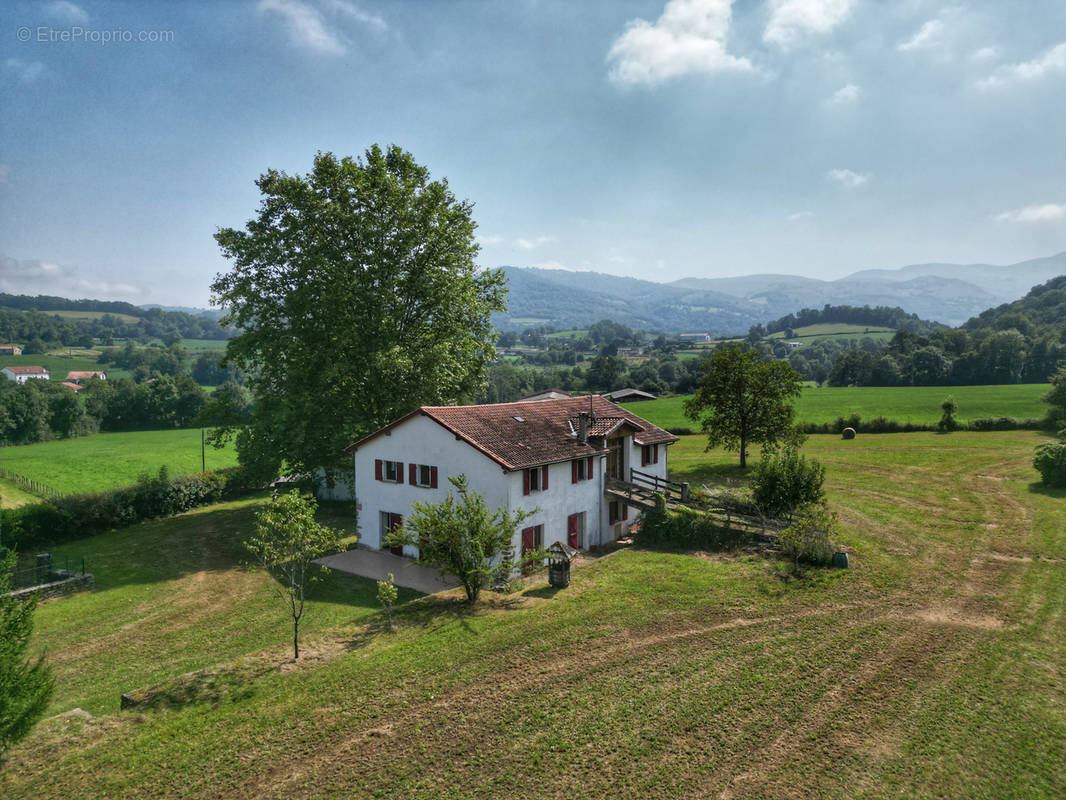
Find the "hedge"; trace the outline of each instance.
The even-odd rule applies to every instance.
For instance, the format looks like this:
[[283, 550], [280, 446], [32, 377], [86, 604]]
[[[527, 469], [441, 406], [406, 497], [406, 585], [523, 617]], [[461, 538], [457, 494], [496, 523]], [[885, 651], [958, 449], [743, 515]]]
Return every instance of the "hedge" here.
[[639, 529], [634, 538], [639, 546], [652, 548], [663, 547], [719, 551], [735, 549], [751, 541], [751, 535], [747, 532], [721, 526], [715, 518], [708, 514], [689, 508], [680, 508], [676, 511], [667, 510], [663, 495], [656, 495], [655, 506], [645, 512]]
[[3, 533], [4, 543], [23, 552], [90, 536], [115, 528], [129, 526], [145, 520], [169, 516], [223, 500], [251, 489], [241, 468], [237, 467], [207, 473], [169, 477], [164, 467], [156, 477], [144, 476], [135, 485], [93, 494], [69, 495], [38, 504], [0, 510], [0, 529]]
[[[832, 422], [818, 423], [801, 423], [798, 427], [805, 434], [839, 434], [847, 427], [853, 428], [860, 433], [891, 433], [936, 432], [940, 431], [937, 423], [917, 423], [896, 421], [880, 416], [864, 421], [859, 414], [853, 414], [847, 417], [839, 417]], [[1046, 421], [1038, 419], [1025, 419], [1021, 420], [1011, 417], [973, 419], [969, 422], [957, 422], [955, 430], [962, 431], [1029, 430], [1042, 430], [1046, 428]]]

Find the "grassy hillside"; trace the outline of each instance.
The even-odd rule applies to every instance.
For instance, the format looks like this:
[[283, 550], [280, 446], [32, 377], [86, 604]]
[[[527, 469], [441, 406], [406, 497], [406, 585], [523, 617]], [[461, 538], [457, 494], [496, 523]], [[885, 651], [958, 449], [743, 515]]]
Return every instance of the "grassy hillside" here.
[[[755, 556], [723, 557], [628, 550], [578, 567], [571, 588], [556, 592], [541, 584], [520, 597], [485, 601], [473, 612], [444, 601], [420, 601], [404, 610], [393, 636], [351, 625], [347, 647], [304, 667], [262, 670], [220, 696], [205, 675], [204, 698], [181, 711], [62, 717], [41, 724], [28, 741], [14, 749], [0, 778], [0, 794], [14, 799], [153, 795], [160, 798], [479, 797], [865, 797], [1060, 797], [1066, 794], [1066, 664], [1061, 657], [1066, 634], [1066, 538], [1060, 522], [1064, 492], [1047, 492], [1032, 483], [1031, 454], [1039, 435], [1007, 433], [867, 437], [849, 442], [830, 436], [812, 437], [806, 450], [827, 464], [830, 500], [845, 525], [839, 539], [854, 555], [854, 569], [789, 577], [781, 564]], [[55, 635], [49, 656], [113, 659], [127, 623], [152, 636], [151, 614], [172, 620], [174, 609], [135, 598], [110, 608], [106, 626], [83, 609], [88, 632]], [[739, 476], [732, 454], [701, 455], [699, 439], [687, 439], [679, 450], [680, 473]], [[210, 636], [225, 617], [200, 617], [207, 602], [195, 583], [173, 601], [188, 604], [190, 625]], [[40, 615], [42, 633], [64, 612], [47, 604]], [[131, 663], [152, 658], [132, 636]]]
[[[881, 416], [902, 422], [935, 423], [941, 415], [940, 405], [948, 395], [953, 396], [959, 406], [958, 419], [965, 421], [986, 417], [1010, 416], [1020, 419], [1042, 418], [1047, 408], [1040, 398], [1050, 389], [1046, 383], [993, 386], [919, 387], [827, 387], [807, 386], [796, 403], [797, 419], [802, 422], [823, 423], [856, 413], [866, 420]], [[682, 407], [686, 397], [668, 397], [650, 401], [626, 404], [626, 408], [662, 427], [696, 427], [695, 423], [684, 415]]]
[[[248, 558], [242, 544], [253, 532], [254, 514], [264, 501], [260, 498], [200, 509], [171, 519], [146, 523], [54, 549], [56, 563], [85, 564], [96, 580], [96, 590], [42, 605], [36, 615], [35, 649], [46, 654], [56, 674], [57, 690], [51, 709], [57, 713], [77, 706], [94, 713], [117, 712], [120, 694], [249, 652], [289, 640], [292, 625], [268, 573], [243, 567]], [[332, 571], [313, 587], [304, 627], [308, 634], [377, 611], [376, 586], [372, 581]], [[330, 505], [320, 511], [320, 520], [354, 534], [354, 511], [347, 505]], [[403, 589], [405, 601], [418, 594]]]
[[[789, 340], [798, 340], [805, 344], [826, 339], [856, 339], [869, 338], [880, 341], [890, 340], [895, 335], [895, 329], [873, 326], [844, 323], [819, 323], [793, 329], [794, 336]], [[786, 334], [783, 331], [769, 334], [768, 339], [784, 339]]]
[[[201, 435], [199, 429], [186, 430], [146, 431], [96, 434], [91, 436], [15, 447], [0, 448], [0, 466], [48, 485], [62, 493], [92, 492], [134, 483], [142, 472], [156, 472], [165, 464], [173, 475], [201, 472]], [[206, 447], [207, 470], [224, 468], [236, 465], [236, 453], [232, 447], [221, 450]]]
[[76, 310], [51, 310], [44, 313], [66, 319], [83, 320], [94, 320], [99, 319], [104, 316], [110, 316], [118, 319], [126, 323], [134, 323], [138, 322], [139, 318], [128, 314], [98, 311]]

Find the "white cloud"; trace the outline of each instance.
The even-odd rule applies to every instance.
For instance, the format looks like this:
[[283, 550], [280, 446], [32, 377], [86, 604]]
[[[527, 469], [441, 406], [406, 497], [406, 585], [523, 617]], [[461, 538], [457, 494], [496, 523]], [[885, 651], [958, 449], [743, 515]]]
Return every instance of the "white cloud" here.
[[328, 0], [327, 7], [334, 12], [377, 31], [384, 32], [389, 27], [383, 18], [363, 10], [354, 4], [345, 0]]
[[826, 174], [826, 178], [835, 182], [848, 189], [855, 189], [867, 184], [872, 176], [870, 173], [858, 173], [849, 169], [837, 168], [829, 170]]
[[103, 280], [92, 280], [80, 277], [78, 268], [41, 260], [19, 260], [0, 254], [0, 291], [18, 294], [47, 294], [78, 298], [87, 297], [98, 299], [138, 299], [147, 296], [147, 290], [129, 283]]
[[809, 35], [827, 33], [844, 20], [850, 13], [854, 5], [854, 0], [773, 0], [770, 18], [764, 31], [763, 39], [766, 43], [786, 47]]
[[504, 236], [494, 234], [488, 235], [479, 235], [481, 234], [475, 236], [477, 243], [482, 246], [487, 246], [498, 245], [504, 241]]
[[345, 53], [346, 48], [338, 35], [327, 27], [319, 11], [309, 4], [295, 0], [260, 0], [258, 7], [260, 12], [273, 13], [280, 17], [287, 28], [292, 39], [300, 44], [318, 52], [337, 55]]
[[999, 48], [992, 46], [986, 46], [975, 51], [970, 55], [970, 59], [974, 61], [988, 61], [996, 59], [999, 55]]
[[813, 218], [815, 216], [814, 212], [807, 210], [809, 211], [804, 211], [793, 213], [787, 216], [788, 221], [799, 221], [805, 219]]
[[836, 91], [825, 101], [828, 106], [840, 106], [853, 104], [859, 100], [862, 94], [862, 89], [857, 85], [849, 83]]
[[1004, 65], [995, 70], [992, 74], [976, 83], [980, 89], [994, 89], [1016, 83], [1034, 82], [1053, 75], [1066, 74], [1066, 41], [1053, 47], [1036, 59], [1026, 62]]
[[1032, 223], [1055, 222], [1066, 220], [1066, 204], [1049, 203], [1033, 205], [1000, 213], [994, 219], [999, 222], [1018, 223]]
[[5, 164], [0, 164], [0, 184], [7, 183], [10, 176], [11, 171], [9, 166]]
[[668, 80], [690, 74], [741, 73], [757, 71], [747, 58], [734, 56], [727, 51], [727, 42], [731, 19], [732, 0], [669, 0], [655, 24], [639, 18], [627, 23], [626, 30], [614, 41], [607, 55], [611, 79], [620, 84], [653, 86]]
[[87, 12], [76, 4], [67, 0], [56, 0], [46, 5], [46, 11], [54, 18], [64, 22], [79, 25], [87, 24], [90, 18]]
[[44, 73], [45, 67], [43, 63], [36, 61], [26, 61], [15, 58], [9, 58], [4, 63], [4, 71], [14, 75], [20, 81], [29, 83], [35, 80]]
[[514, 241], [514, 245], [521, 249], [527, 250], [531, 250], [553, 241], [555, 237], [547, 236], [536, 236], [538, 237], [528, 238], [519, 237]]
[[897, 50], [901, 52], [934, 49], [943, 45], [943, 37], [947, 27], [941, 19], [933, 19], [926, 22], [909, 38], [897, 44]]

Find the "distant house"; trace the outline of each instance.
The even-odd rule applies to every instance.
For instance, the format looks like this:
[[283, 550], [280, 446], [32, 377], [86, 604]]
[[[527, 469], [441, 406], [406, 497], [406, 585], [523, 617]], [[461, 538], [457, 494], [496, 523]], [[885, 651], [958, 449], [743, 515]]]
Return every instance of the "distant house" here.
[[527, 402], [547, 400], [553, 400], [566, 399], [572, 397], [569, 393], [563, 390], [553, 388], [546, 390], [521, 398], [521, 402]]
[[69, 381], [64, 381], [60, 384], [63, 386], [71, 389], [76, 392], [81, 391], [84, 387], [80, 384]]
[[[421, 407], [350, 446], [354, 470], [351, 485], [341, 481], [323, 490], [324, 497], [357, 501], [359, 510], [361, 545], [372, 548], [386, 548], [385, 535], [410, 515], [414, 502], [438, 503], [448, 494], [450, 477], [465, 473], [471, 489], [483, 496], [489, 507], [528, 511], [532, 514], [513, 535], [512, 545], [516, 553], [561, 542], [580, 550], [607, 544], [626, 535], [638, 512], [626, 499], [638, 478], [666, 479], [669, 449], [679, 438], [601, 397], [596, 395], [557, 400], [451, 407]], [[395, 554], [415, 556], [415, 546], [396, 548]]]
[[683, 341], [694, 342], [710, 342], [711, 338], [709, 333], [691, 332], [693, 333], [683, 333], [679, 334], [679, 339]]
[[603, 395], [607, 399], [615, 403], [632, 402], [657, 399], [656, 395], [632, 388], [625, 388], [612, 391]]
[[12, 355], [17, 356], [22, 355], [23, 349], [21, 345], [15, 344], [7, 344], [5, 345], [0, 345], [0, 355]]
[[73, 383], [83, 386], [90, 380], [96, 379], [101, 380], [106, 380], [106, 374], [102, 371], [69, 371], [66, 377], [66, 382]]
[[784, 341], [783, 344], [789, 348], [792, 349], [798, 348], [802, 346], [802, 343], [797, 341]]
[[50, 380], [50, 375], [48, 370], [40, 366], [5, 366], [2, 371], [7, 378], [21, 384], [33, 379], [37, 379]]

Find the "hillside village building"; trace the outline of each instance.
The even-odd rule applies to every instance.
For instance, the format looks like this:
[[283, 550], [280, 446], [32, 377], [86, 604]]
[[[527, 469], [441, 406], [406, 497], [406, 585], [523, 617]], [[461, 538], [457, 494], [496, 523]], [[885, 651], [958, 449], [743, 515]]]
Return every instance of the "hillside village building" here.
[[64, 381], [82, 386], [90, 380], [96, 379], [101, 380], [106, 380], [106, 373], [102, 371], [69, 371]]
[[[515, 553], [560, 542], [582, 549], [608, 544], [627, 534], [637, 512], [618, 497], [618, 489], [642, 474], [666, 478], [669, 446], [679, 441], [677, 437], [599, 396], [473, 406], [421, 407], [348, 447], [353, 457], [354, 493], [342, 482], [322, 492], [331, 499], [354, 499], [358, 505], [361, 545], [380, 549], [385, 534], [405, 520], [415, 502], [437, 503], [454, 488], [447, 479], [464, 473], [472, 490], [483, 496], [489, 508], [533, 511], [513, 537]], [[416, 557], [416, 548], [408, 546], [393, 553]]]
[[29, 380], [39, 379], [50, 380], [50, 375], [48, 370], [40, 366], [5, 366], [2, 371], [5, 377], [18, 383], [24, 383]]
[[3, 345], [0, 345], [0, 355], [5, 355], [20, 356], [23, 352], [22, 346], [17, 344], [7, 344]]

